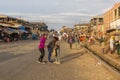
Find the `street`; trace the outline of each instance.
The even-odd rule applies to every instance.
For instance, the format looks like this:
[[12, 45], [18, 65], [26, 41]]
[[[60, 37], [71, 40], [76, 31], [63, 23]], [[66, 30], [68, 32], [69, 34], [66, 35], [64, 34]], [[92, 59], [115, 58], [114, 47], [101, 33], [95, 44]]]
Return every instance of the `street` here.
[[[49, 63], [43, 64], [39, 64], [36, 62], [40, 54], [38, 47], [39, 41], [37, 40], [35, 41], [31, 40], [27, 40], [25, 41], [16, 42], [12, 43], [4, 43], [0, 44], [0, 80], [120, 80], [120, 73], [114, 70], [105, 63], [98, 58], [93, 55], [87, 50], [83, 48], [76, 49], [74, 45], [73, 48], [74, 49], [69, 49], [69, 45], [66, 43], [62, 41], [61, 44], [61, 63], [60, 65]], [[46, 54], [44, 60], [45, 61], [47, 61], [47, 48], [46, 50]]]

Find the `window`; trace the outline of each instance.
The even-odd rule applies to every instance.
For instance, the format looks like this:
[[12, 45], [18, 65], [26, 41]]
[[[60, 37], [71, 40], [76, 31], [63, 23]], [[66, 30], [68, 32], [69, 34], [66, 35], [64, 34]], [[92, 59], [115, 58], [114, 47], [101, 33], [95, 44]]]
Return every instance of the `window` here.
[[3, 22], [3, 18], [0, 18], [0, 22]]
[[118, 15], [120, 18], [120, 7], [118, 7]]
[[117, 13], [117, 9], [114, 10], [115, 17], [116, 19]]
[[99, 18], [99, 22], [103, 22], [103, 18]]

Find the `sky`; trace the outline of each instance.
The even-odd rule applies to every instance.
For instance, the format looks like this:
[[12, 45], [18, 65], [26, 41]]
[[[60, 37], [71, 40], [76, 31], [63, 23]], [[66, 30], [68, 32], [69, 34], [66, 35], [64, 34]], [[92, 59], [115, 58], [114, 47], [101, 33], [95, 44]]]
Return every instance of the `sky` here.
[[117, 2], [120, 2], [120, 0], [0, 0], [0, 14], [2, 14], [14, 17], [21, 18], [28, 21], [33, 22], [45, 22], [51, 30], [52, 29], [59, 29], [63, 26], [73, 27], [75, 24], [84, 23], [88, 23], [92, 17], [103, 14], [109, 9]]

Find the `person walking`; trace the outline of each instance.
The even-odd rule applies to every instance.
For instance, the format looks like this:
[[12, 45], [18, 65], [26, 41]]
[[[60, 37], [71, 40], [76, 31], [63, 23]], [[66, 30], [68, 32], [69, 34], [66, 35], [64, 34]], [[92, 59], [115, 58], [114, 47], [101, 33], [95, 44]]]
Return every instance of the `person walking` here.
[[79, 41], [80, 43], [78, 36], [76, 34], [75, 39], [75, 43], [76, 49], [78, 49]]
[[85, 40], [85, 36], [82, 34], [80, 37], [80, 46], [83, 47], [85, 43], [84, 44]]
[[70, 49], [72, 49], [72, 47], [73, 39], [71, 35], [68, 40], [69, 46], [70, 44]]
[[51, 62], [51, 57], [53, 50], [53, 49], [55, 45], [56, 40], [54, 36], [53, 39], [49, 42], [47, 46], [48, 50], [48, 62], [52, 63]]
[[115, 41], [117, 42], [115, 43], [118, 56], [120, 57], [120, 40], [117, 40], [119, 41]]
[[37, 62], [39, 63], [43, 63], [44, 64], [46, 62], [43, 62], [43, 59], [45, 55], [45, 52], [44, 47], [45, 49], [46, 36], [47, 35], [43, 34], [40, 39], [39, 48], [40, 53], [41, 53], [39, 58]]
[[104, 55], [105, 51], [105, 37], [101, 37], [101, 42], [102, 52]]
[[114, 47], [114, 36], [111, 36], [110, 41], [110, 49], [111, 53], [113, 53]]
[[56, 40], [54, 49], [55, 51], [56, 56], [55, 54], [55, 60], [54, 64], [60, 64], [60, 41], [58, 37], [55, 37]]

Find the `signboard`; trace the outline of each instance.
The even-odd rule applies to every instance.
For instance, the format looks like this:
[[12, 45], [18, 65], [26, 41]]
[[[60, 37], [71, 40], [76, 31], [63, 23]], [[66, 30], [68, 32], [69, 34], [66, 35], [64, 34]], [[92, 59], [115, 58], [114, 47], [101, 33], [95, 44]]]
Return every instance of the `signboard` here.
[[117, 19], [117, 20], [110, 23], [110, 29], [117, 29], [118, 26], [120, 26], [120, 19]]

